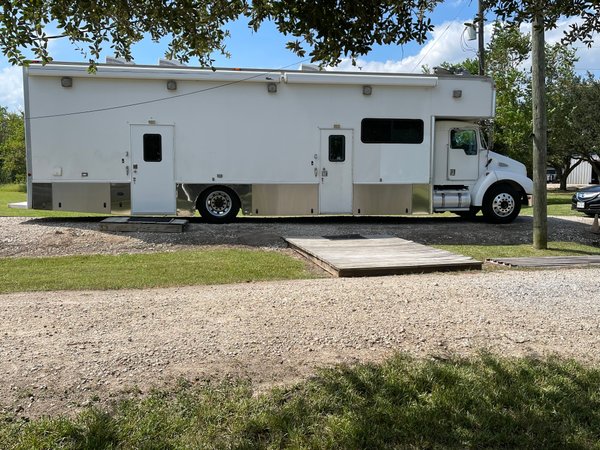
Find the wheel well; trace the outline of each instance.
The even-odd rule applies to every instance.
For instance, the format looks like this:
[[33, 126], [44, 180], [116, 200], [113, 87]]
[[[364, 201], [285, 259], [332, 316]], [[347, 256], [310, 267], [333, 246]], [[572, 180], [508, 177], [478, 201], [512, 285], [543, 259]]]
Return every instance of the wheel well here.
[[528, 205], [528, 197], [523, 187], [518, 183], [512, 180], [501, 180], [489, 186], [486, 191], [483, 198], [484, 198], [490, 190], [496, 187], [505, 185], [509, 186], [515, 190], [520, 196], [520, 200], [522, 205]]

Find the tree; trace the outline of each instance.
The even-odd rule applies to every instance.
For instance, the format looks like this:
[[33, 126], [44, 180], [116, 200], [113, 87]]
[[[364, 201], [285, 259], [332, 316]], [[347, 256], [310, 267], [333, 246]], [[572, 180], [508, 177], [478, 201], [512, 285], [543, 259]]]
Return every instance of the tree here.
[[533, 246], [537, 249], [546, 249], [548, 229], [547, 222], [547, 202], [546, 179], [547, 153], [547, 115], [545, 85], [545, 72], [546, 68], [545, 53], [545, 30], [554, 28], [561, 17], [569, 17], [578, 16], [582, 18], [581, 22], [571, 26], [570, 32], [565, 33], [564, 41], [569, 42], [581, 40], [591, 46], [594, 33], [600, 30], [599, 5], [597, 0], [554, 0], [550, 1], [536, 0], [498, 0], [489, 2], [490, 7], [501, 20], [516, 24], [531, 23], [532, 45], [532, 108], [533, 130], [532, 136], [533, 150], [533, 171], [534, 193], [535, 200], [533, 210]]
[[[311, 59], [327, 64], [337, 64], [342, 56], [356, 57], [369, 52], [374, 44], [400, 44], [412, 41], [423, 43], [432, 27], [428, 14], [440, 0], [369, 0], [358, 2], [351, 0], [323, 0], [315, 3], [293, 0], [163, 0], [146, 0], [142, 2], [102, 0], [82, 0], [76, 1], [54, 0], [24, 2], [20, 0], [8, 0], [0, 3], [0, 49], [13, 64], [25, 63], [24, 48], [31, 50], [37, 59], [47, 62], [51, 60], [47, 43], [54, 38], [64, 38], [77, 45], [90, 59], [92, 64], [98, 59], [103, 48], [108, 44], [117, 56], [132, 59], [131, 46], [148, 34], [155, 42], [164, 37], [170, 38], [167, 56], [187, 62], [192, 57], [199, 57], [201, 65], [211, 65], [213, 52], [227, 53], [224, 41], [229, 34], [225, 27], [229, 22], [245, 17], [255, 31], [267, 20], [275, 23], [280, 32], [293, 38], [286, 46], [303, 58], [308, 48]], [[58, 35], [50, 35], [47, 30], [56, 25], [60, 31]]]
[[581, 155], [582, 160], [589, 162], [597, 175], [600, 179], [600, 161], [598, 158], [600, 155], [600, 122], [598, 119], [598, 105], [600, 105], [600, 81], [595, 79], [591, 74], [584, 78], [578, 78], [573, 94], [576, 104], [573, 110], [571, 121], [575, 141], [574, 146], [577, 150], [577, 154]]
[[569, 175], [581, 162], [572, 163], [574, 156], [580, 154], [577, 145], [578, 138], [574, 126], [574, 110], [577, 104], [576, 89], [577, 79], [574, 68], [574, 64], [577, 59], [573, 50], [560, 44], [546, 47], [547, 70], [546, 75], [546, 90], [548, 102], [548, 163], [556, 169], [561, 189], [566, 190], [566, 182]]
[[0, 183], [24, 183], [26, 178], [25, 146], [23, 118], [21, 114], [7, 112], [6, 108], [0, 106]]
[[521, 33], [517, 27], [511, 26], [496, 22], [493, 27], [492, 39], [488, 45], [486, 57], [487, 62], [486, 71], [489, 76], [493, 77], [497, 90], [496, 105], [496, 116], [494, 122], [494, 150], [522, 162], [531, 170], [532, 165], [530, 136], [531, 130], [530, 75], [523, 67], [523, 63], [528, 59], [531, 49], [529, 37]]

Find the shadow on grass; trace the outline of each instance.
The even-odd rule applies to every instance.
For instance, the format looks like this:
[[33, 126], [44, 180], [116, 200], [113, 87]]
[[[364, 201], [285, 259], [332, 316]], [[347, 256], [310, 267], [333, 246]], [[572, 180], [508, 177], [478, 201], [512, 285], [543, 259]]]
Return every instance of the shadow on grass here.
[[51, 447], [59, 442], [68, 444], [67, 448], [89, 448], [91, 442], [98, 448], [120, 447], [135, 448], [428, 448], [596, 448], [600, 439], [600, 370], [564, 360], [506, 359], [483, 355], [473, 360], [424, 361], [398, 355], [380, 365], [363, 365], [325, 370], [313, 379], [288, 389], [275, 389], [264, 395], [255, 397], [247, 384], [225, 384], [197, 387], [187, 385], [174, 392], [157, 392], [145, 398], [124, 401], [110, 414], [96, 410], [86, 411], [75, 420], [57, 419], [34, 422], [23, 425], [0, 425], [0, 436], [25, 448]]

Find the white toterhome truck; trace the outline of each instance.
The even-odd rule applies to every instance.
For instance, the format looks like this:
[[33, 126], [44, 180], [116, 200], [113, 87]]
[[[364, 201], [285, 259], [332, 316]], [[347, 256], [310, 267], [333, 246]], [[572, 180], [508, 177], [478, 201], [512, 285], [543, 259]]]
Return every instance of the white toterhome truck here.
[[487, 150], [476, 122], [494, 116], [495, 90], [490, 78], [472, 76], [394, 74], [272, 70], [203, 69], [171, 65], [145, 66], [114, 64], [99, 64], [96, 73], [89, 73], [87, 64], [53, 63], [44, 66], [34, 63], [24, 69], [24, 76], [29, 208], [138, 215], [191, 215], [197, 209], [206, 220], [218, 222], [232, 220], [241, 208], [246, 215], [310, 215], [327, 214], [388, 215], [450, 211], [466, 216], [480, 210], [491, 222], [512, 222], [533, 189], [523, 164]]

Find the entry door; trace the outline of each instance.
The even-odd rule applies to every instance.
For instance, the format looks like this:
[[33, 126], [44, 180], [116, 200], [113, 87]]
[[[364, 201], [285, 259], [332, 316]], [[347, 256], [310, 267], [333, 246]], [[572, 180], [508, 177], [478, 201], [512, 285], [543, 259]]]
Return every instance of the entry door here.
[[132, 214], [176, 214], [176, 189], [174, 179], [174, 171], [173, 126], [137, 125], [131, 125], [131, 141], [132, 169], [131, 192]]
[[477, 138], [477, 132], [473, 129], [451, 128], [449, 134], [448, 157], [448, 171], [447, 176], [448, 180], [477, 180], [479, 175], [479, 149]]
[[320, 173], [319, 171], [320, 183], [319, 197], [320, 203], [320, 213], [352, 213], [352, 207], [352, 145], [353, 135], [352, 130], [329, 129], [321, 131]]

